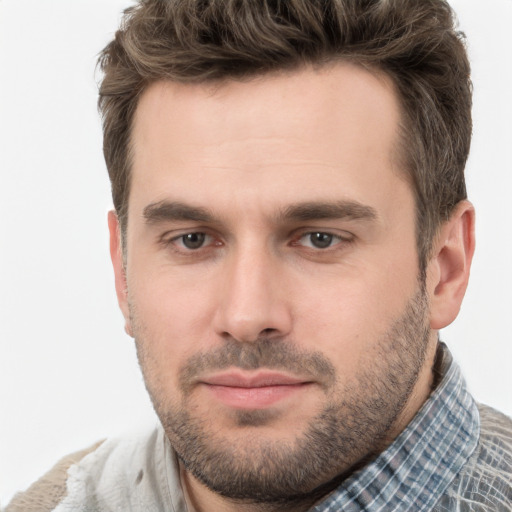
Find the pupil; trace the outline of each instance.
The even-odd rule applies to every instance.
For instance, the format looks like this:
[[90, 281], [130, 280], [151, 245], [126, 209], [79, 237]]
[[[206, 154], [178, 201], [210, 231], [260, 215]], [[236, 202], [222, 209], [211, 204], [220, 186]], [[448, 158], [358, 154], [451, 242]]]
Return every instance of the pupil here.
[[314, 233], [311, 237], [312, 244], [316, 247], [319, 248], [326, 248], [330, 246], [331, 245], [333, 236], [329, 234], [323, 233]]
[[190, 233], [188, 234], [183, 236], [183, 242], [184, 246], [190, 249], [197, 249], [201, 247], [204, 242], [205, 237], [205, 233]]

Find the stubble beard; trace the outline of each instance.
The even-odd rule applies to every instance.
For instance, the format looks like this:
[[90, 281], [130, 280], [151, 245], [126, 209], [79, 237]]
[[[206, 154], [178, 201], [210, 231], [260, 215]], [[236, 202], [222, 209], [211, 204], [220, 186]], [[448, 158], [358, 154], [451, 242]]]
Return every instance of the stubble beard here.
[[[171, 444], [188, 472], [214, 492], [225, 497], [247, 503], [282, 506], [314, 502], [335, 488], [349, 474], [380, 452], [409, 398], [425, 361], [430, 332], [427, 321], [428, 307], [424, 285], [418, 292], [408, 303], [401, 317], [397, 319], [367, 357], [368, 364], [352, 381], [341, 389], [336, 387], [337, 377], [334, 366], [320, 352], [301, 352], [292, 343], [263, 339], [250, 343], [226, 342], [226, 345], [211, 352], [198, 354], [189, 359], [180, 372], [182, 403], [171, 403], [151, 380], [153, 363], [144, 347], [148, 341], [139, 336], [146, 330], [140, 328], [135, 314], [132, 319], [136, 334], [138, 357], [153, 404]], [[271, 411], [239, 411], [234, 414], [241, 433], [246, 429], [249, 434], [237, 442], [222, 432], [213, 432], [211, 420], [187, 406], [188, 386], [194, 376], [206, 370], [218, 370], [234, 366], [243, 369], [271, 368], [313, 375], [325, 384], [326, 404], [319, 414], [313, 417], [302, 433], [290, 442], [284, 443], [256, 434], [258, 426], [268, 426], [273, 420]]]

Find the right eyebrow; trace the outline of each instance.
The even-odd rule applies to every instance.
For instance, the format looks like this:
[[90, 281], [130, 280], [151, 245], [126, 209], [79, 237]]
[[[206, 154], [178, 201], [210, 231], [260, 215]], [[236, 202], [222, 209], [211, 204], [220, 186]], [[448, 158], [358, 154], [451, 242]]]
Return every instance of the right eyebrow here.
[[159, 202], [150, 204], [143, 209], [143, 216], [147, 224], [155, 224], [167, 221], [193, 221], [209, 223], [213, 222], [214, 218], [212, 214], [205, 208], [191, 206], [181, 202], [163, 200]]

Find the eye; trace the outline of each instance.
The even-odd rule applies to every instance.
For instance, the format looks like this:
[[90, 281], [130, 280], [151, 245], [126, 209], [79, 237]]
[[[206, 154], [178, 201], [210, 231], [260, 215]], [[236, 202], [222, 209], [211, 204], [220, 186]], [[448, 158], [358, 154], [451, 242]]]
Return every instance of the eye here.
[[205, 245], [209, 245], [212, 241], [212, 237], [204, 233], [200, 232], [193, 232], [191, 233], [187, 233], [178, 237], [172, 240], [174, 243], [183, 248], [190, 250], [196, 250], [201, 248]]
[[296, 243], [296, 245], [300, 245], [311, 248], [318, 249], [327, 249], [344, 241], [344, 239], [340, 236], [325, 232], [310, 232], [302, 235]]

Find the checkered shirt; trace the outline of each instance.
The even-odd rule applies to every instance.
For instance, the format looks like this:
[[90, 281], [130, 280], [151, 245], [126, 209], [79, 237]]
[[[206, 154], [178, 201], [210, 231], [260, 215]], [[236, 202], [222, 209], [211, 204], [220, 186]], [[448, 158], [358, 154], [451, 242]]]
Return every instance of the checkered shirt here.
[[512, 512], [512, 420], [491, 408], [477, 404], [469, 393], [459, 368], [452, 358], [447, 348], [443, 344], [442, 380], [412, 421], [390, 446], [368, 465], [348, 478], [329, 497], [313, 508], [311, 512], [400, 512], [404, 511], [424, 512], [428, 511], [439, 512]]

